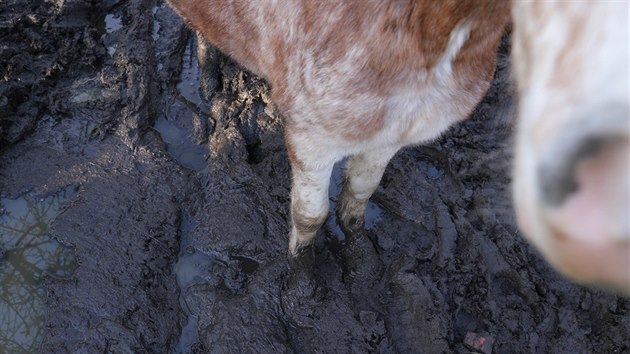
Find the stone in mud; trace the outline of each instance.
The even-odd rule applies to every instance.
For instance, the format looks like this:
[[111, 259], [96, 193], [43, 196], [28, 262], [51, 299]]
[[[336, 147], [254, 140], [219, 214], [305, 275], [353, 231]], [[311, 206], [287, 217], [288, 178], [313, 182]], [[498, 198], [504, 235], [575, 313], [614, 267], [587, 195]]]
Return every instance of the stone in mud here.
[[468, 332], [464, 340], [464, 344], [470, 349], [482, 353], [487, 354], [491, 354], [492, 352], [495, 340], [489, 336], [483, 336], [472, 332]]

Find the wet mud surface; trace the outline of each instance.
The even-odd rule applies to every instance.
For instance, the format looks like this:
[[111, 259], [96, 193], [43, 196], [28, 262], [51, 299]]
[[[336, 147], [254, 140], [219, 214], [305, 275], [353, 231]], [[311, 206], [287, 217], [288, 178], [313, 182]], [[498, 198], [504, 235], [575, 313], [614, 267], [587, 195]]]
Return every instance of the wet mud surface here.
[[[435, 143], [399, 152], [391, 162], [371, 202], [365, 231], [347, 236], [340, 231], [332, 214], [317, 238], [312, 254], [303, 255], [290, 269], [286, 256], [290, 171], [283, 142], [282, 118], [271, 101], [268, 84], [206, 45], [188, 30], [162, 1], [9, 1], [0, 2], [0, 319], [0, 352], [382, 352], [465, 353], [477, 350], [489, 352], [621, 353], [630, 351], [630, 300], [570, 283], [554, 272], [518, 234], [510, 198], [510, 173], [513, 106], [506, 45], [500, 54], [496, 81], [469, 120], [454, 127]], [[330, 201], [335, 205], [342, 165], [334, 175]]]

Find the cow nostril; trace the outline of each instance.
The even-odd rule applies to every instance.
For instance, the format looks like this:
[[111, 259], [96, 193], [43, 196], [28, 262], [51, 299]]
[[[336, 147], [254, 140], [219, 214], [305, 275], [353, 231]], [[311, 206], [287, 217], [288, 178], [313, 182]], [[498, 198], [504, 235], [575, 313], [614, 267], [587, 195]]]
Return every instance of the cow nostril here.
[[[576, 192], [579, 188], [578, 182], [576, 178], [576, 171], [579, 164], [583, 161], [597, 156], [604, 147], [617, 143], [624, 138], [618, 137], [592, 137], [583, 140], [580, 144], [566, 152], [564, 157], [560, 156], [550, 156], [545, 163], [540, 166], [539, 173], [543, 199], [550, 207], [557, 207], [563, 204], [567, 197]], [[563, 152], [551, 152], [559, 155]]]
[[543, 201], [546, 206], [544, 213], [546, 221], [550, 227], [571, 238], [600, 244], [613, 241], [630, 241], [630, 222], [628, 218], [630, 214], [630, 141], [627, 137], [613, 138], [603, 139], [583, 140], [582, 146], [572, 151], [561, 165], [555, 166], [558, 173], [544, 175], [541, 181], [544, 194]]
[[[612, 101], [604, 104], [581, 110], [581, 116], [577, 116], [561, 130], [559, 130], [541, 158], [537, 174], [539, 185], [540, 199], [548, 206], [555, 208], [564, 204], [567, 198], [580, 190], [580, 182], [577, 177], [577, 171], [581, 166], [592, 160], [600, 160], [600, 163], [592, 164], [607, 169], [616, 171], [612, 175], [629, 174], [619, 167], [628, 166], [628, 154], [630, 150], [630, 139], [628, 127], [630, 113], [627, 101]], [[610, 161], [611, 151], [615, 151], [613, 161]]]

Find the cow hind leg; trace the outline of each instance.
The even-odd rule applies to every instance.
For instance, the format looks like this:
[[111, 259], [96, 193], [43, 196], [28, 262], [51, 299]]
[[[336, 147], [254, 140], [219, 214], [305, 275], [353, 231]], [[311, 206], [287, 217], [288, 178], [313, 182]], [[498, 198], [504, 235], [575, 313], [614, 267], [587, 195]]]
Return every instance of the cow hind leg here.
[[364, 224], [364, 215], [369, 199], [378, 186], [386, 167], [391, 159], [398, 150], [398, 147], [394, 148], [386, 148], [375, 150], [352, 156], [348, 159], [344, 173], [344, 181], [341, 193], [338, 200], [337, 211], [337, 219], [340, 226], [344, 232], [349, 233], [355, 232], [362, 229]]

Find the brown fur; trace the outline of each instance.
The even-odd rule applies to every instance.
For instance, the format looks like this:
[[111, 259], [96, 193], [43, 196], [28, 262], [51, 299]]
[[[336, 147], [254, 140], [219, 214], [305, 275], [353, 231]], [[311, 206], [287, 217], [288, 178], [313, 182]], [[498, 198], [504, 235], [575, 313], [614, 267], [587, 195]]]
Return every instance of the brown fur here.
[[[493, 0], [395, 1], [369, 1], [359, 0], [337, 1], [297, 1], [302, 7], [297, 22], [301, 24], [304, 37], [290, 40], [277, 36], [272, 36], [273, 58], [260, 58], [263, 52], [261, 40], [261, 29], [255, 25], [255, 6], [266, 6], [269, 2], [228, 1], [222, 0], [170, 0], [171, 4], [191, 27], [201, 32], [207, 40], [254, 72], [266, 78], [273, 87], [275, 100], [279, 107], [289, 109], [292, 96], [285, 86], [288, 71], [286, 59], [297, 48], [310, 48], [322, 67], [329, 66], [341, 59], [352, 43], [367, 43], [369, 54], [361, 75], [354, 79], [348, 89], [348, 94], [367, 90], [385, 94], [396, 86], [396, 78], [399, 73], [409, 70], [432, 68], [443, 54], [453, 28], [464, 20], [472, 22], [471, 36], [455, 61], [456, 75], [465, 83], [464, 89], [485, 92], [488, 84], [475, 88], [479, 81], [489, 81], [493, 76], [495, 50], [509, 20], [510, 2]], [[368, 137], [383, 125], [380, 119], [371, 119], [376, 127], [369, 129], [365, 121], [371, 117], [360, 116], [348, 119], [353, 127], [357, 122]], [[378, 20], [378, 37], [367, 36], [364, 26]], [[324, 15], [338, 8], [341, 15], [333, 20]], [[266, 20], [274, 32], [281, 32], [282, 28], [274, 28], [272, 19]], [[349, 134], [350, 139], [362, 138], [354, 134]], [[304, 39], [306, 44], [296, 43]]]

